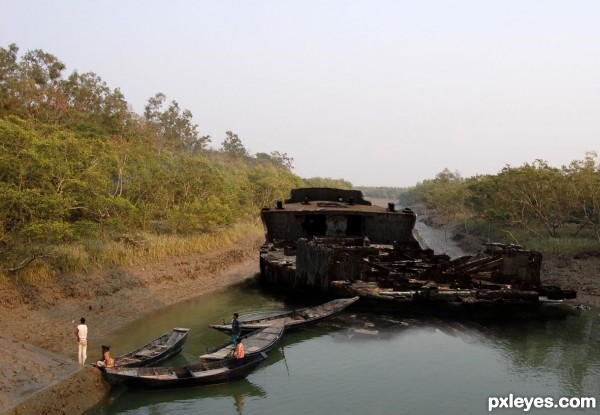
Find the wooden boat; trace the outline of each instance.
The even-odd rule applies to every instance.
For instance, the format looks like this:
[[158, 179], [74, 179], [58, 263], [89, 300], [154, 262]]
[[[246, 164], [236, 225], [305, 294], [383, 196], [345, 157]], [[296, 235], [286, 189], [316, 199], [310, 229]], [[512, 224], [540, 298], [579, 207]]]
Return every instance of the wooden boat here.
[[[240, 337], [242, 339], [246, 356], [270, 351], [279, 341], [283, 336], [285, 329], [285, 325], [283, 320], [276, 320], [273, 324]], [[225, 359], [233, 356], [234, 346], [231, 340], [209, 350], [204, 354], [199, 357], [201, 362], [207, 362]]]
[[139, 348], [115, 358], [115, 365], [122, 367], [136, 367], [147, 366], [161, 362], [175, 355], [181, 351], [184, 343], [187, 339], [189, 328], [173, 328], [173, 329], [144, 345]]
[[263, 361], [268, 357], [264, 352], [245, 357], [239, 362], [235, 359], [220, 360], [206, 363], [201, 362], [197, 364], [180, 367], [110, 367], [105, 369], [104, 373], [109, 383], [115, 385], [122, 384], [128, 387], [154, 389], [163, 389], [206, 385], [223, 383], [246, 377]]
[[[268, 326], [279, 322], [283, 322], [286, 331], [307, 326], [307, 325], [315, 323], [336, 315], [355, 302], [361, 297], [358, 296], [350, 298], [337, 299], [314, 307], [310, 307], [289, 311], [263, 318], [240, 321], [240, 327], [243, 333], [248, 333]], [[210, 325], [211, 328], [227, 333], [231, 333], [231, 324], [224, 324], [220, 325]]]

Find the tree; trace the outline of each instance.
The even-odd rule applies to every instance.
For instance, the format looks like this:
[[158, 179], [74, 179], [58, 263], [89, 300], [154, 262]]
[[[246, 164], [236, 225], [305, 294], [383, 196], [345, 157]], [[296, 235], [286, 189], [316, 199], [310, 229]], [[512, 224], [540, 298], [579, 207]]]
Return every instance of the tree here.
[[15, 44], [11, 44], [8, 48], [0, 48], [0, 117], [1, 117], [11, 114], [15, 114], [20, 106], [19, 98], [15, 92], [19, 76], [19, 67], [17, 59], [18, 48]]
[[258, 165], [248, 170], [247, 176], [252, 196], [252, 210], [256, 212], [263, 207], [273, 205], [276, 200], [283, 200], [289, 196], [291, 189], [301, 186], [301, 180], [286, 169], [281, 169], [271, 165]]
[[236, 158], [245, 157], [248, 155], [248, 152], [237, 135], [230, 131], [226, 131], [226, 137], [223, 142], [220, 150], [228, 155]]
[[119, 89], [111, 90], [99, 76], [93, 73], [79, 74], [76, 70], [63, 83], [64, 91], [68, 99], [69, 110], [66, 116], [67, 122], [81, 130], [86, 126], [102, 127], [101, 133], [108, 134], [121, 134], [125, 129], [128, 123], [132, 122], [132, 116], [125, 98]]
[[6, 219], [5, 230], [16, 236], [20, 235], [32, 238], [52, 239], [52, 232], [62, 232], [60, 238], [76, 237], [78, 222], [93, 222], [101, 225], [118, 217], [120, 221], [126, 222], [131, 205], [113, 194], [113, 178], [115, 169], [115, 146], [99, 139], [83, 142], [71, 131], [53, 127], [39, 131], [32, 122], [10, 117], [0, 121], [0, 135], [4, 138], [0, 144], [0, 177], [2, 200], [0, 207], [1, 216]]
[[353, 189], [352, 183], [346, 180], [342, 179], [335, 179], [327, 177], [311, 177], [313, 178], [303, 179], [304, 185], [306, 187], [322, 187], [326, 188], [349, 189], [347, 190]]
[[579, 225], [578, 229], [575, 235], [585, 228], [590, 228], [596, 239], [600, 241], [600, 172], [596, 164], [597, 153], [589, 151], [583, 161], [574, 161], [567, 167], [562, 169], [566, 172], [568, 195], [564, 202], [571, 205], [569, 221]]
[[1, 116], [11, 114], [35, 120], [40, 123], [58, 123], [66, 110], [66, 100], [61, 87], [62, 73], [66, 66], [54, 56], [41, 50], [28, 51], [19, 61], [18, 56], [18, 47], [12, 43], [7, 49], [3, 48], [0, 51], [0, 102]]
[[282, 153], [278, 151], [273, 151], [270, 153], [258, 153], [254, 156], [259, 163], [270, 164], [275, 167], [279, 169], [284, 169], [290, 172], [293, 168], [293, 158], [289, 157], [286, 153]]
[[181, 151], [196, 152], [204, 149], [210, 141], [210, 136], [200, 136], [198, 132], [198, 125], [192, 122], [192, 113], [188, 110], [181, 110], [178, 103], [173, 100], [166, 109], [164, 108], [166, 97], [164, 94], [159, 92], [149, 99], [144, 112], [145, 119], [150, 123], [155, 126], [156, 144], [158, 151], [165, 149], [173, 151]]
[[466, 202], [469, 210], [473, 216], [492, 222], [497, 222], [507, 226], [510, 222], [507, 206], [511, 205], [513, 201], [507, 200], [507, 194], [502, 187], [501, 182], [497, 175], [479, 175], [467, 179], [465, 183], [468, 190], [468, 196]]
[[458, 220], [465, 220], [467, 216], [467, 205], [468, 191], [459, 172], [453, 172], [446, 168], [441, 172], [439, 172], [434, 180], [428, 182], [424, 182], [426, 200], [428, 204], [435, 208], [439, 221], [446, 226]]
[[21, 90], [27, 118], [33, 119], [40, 123], [59, 123], [67, 111], [67, 99], [63, 93], [61, 81], [63, 72], [66, 66], [54, 56], [38, 49], [39, 50], [28, 51], [23, 57], [21, 61], [21, 80], [23, 88]]

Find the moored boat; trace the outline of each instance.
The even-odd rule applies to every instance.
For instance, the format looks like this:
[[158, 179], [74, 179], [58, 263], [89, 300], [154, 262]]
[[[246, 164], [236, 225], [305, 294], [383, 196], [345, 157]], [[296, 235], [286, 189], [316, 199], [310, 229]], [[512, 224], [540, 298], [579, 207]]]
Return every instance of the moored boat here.
[[147, 366], [155, 364], [165, 360], [177, 354], [181, 351], [189, 333], [190, 328], [173, 328], [173, 329], [152, 340], [146, 344], [134, 350], [115, 358], [115, 365], [122, 367], [130, 367]]
[[[283, 320], [277, 320], [263, 329], [254, 331], [240, 337], [243, 343], [245, 352], [245, 356], [250, 356], [254, 354], [265, 353], [271, 350], [279, 341], [282, 338], [285, 331], [285, 325]], [[235, 348], [232, 342], [230, 341], [210, 349], [204, 354], [199, 357], [201, 362], [206, 362], [225, 359], [232, 357]]]
[[108, 382], [114, 385], [122, 384], [126, 386], [135, 388], [162, 389], [218, 384], [246, 377], [262, 362], [268, 357], [264, 352], [245, 357], [239, 361], [235, 359], [227, 359], [210, 362], [206, 362], [180, 367], [107, 367], [104, 372]]
[[[265, 328], [271, 325], [282, 323], [287, 331], [307, 326], [337, 315], [359, 299], [359, 295], [349, 298], [336, 299], [314, 307], [309, 307], [288, 311], [262, 318], [240, 321], [240, 326], [242, 333], [246, 333]], [[222, 325], [213, 324], [208, 327], [227, 333], [231, 333], [231, 324], [220, 324]]]

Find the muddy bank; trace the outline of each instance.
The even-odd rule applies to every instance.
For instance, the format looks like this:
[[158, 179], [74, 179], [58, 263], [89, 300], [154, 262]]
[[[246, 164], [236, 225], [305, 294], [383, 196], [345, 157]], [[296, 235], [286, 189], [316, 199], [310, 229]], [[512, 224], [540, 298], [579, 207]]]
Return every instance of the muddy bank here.
[[180, 257], [154, 264], [94, 271], [88, 275], [67, 276], [62, 283], [42, 282], [33, 293], [24, 291], [22, 287], [6, 287], [0, 295], [0, 324], [2, 331], [0, 342], [0, 414], [75, 414], [82, 413], [98, 402], [108, 389], [96, 369], [77, 365], [77, 348], [74, 331], [80, 317], [85, 317], [90, 331], [88, 343], [88, 356], [95, 356], [104, 339], [124, 325], [160, 308], [240, 282], [259, 273], [257, 253], [264, 239], [263, 235], [251, 235], [231, 246], [205, 254]]
[[65, 378], [55, 382], [35, 393], [33, 397], [23, 400], [17, 404], [6, 410], [3, 414], [10, 415], [54, 415], [59, 414], [63, 415], [80, 414], [86, 411], [103, 398], [109, 390], [109, 386], [104, 379], [100, 371], [90, 366], [86, 366], [70, 374]]

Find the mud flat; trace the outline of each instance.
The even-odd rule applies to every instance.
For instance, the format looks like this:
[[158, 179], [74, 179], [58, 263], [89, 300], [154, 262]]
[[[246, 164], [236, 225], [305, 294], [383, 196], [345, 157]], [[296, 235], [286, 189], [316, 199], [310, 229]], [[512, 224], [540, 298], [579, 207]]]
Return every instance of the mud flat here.
[[[142, 318], [146, 314], [166, 306], [229, 286], [255, 276], [258, 272], [257, 254], [263, 237], [252, 235], [228, 247], [205, 254], [180, 257], [158, 263], [132, 267], [98, 270], [86, 275], [65, 276], [61, 284], [51, 283], [38, 285], [30, 291], [15, 287], [4, 287], [0, 296], [0, 326], [2, 330], [0, 337], [0, 414], [14, 415], [66, 414], [71, 415], [83, 413], [97, 403], [109, 389], [98, 371], [90, 366], [82, 367], [77, 364], [77, 347], [74, 334], [76, 323], [82, 315], [86, 318], [90, 331], [90, 337], [96, 339], [106, 338], [126, 324]], [[93, 359], [101, 343], [89, 340], [88, 349], [88, 364]]]

